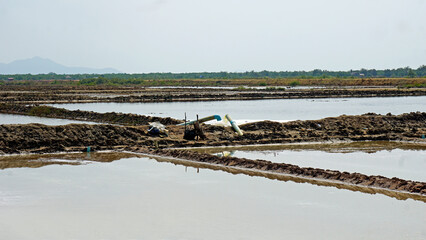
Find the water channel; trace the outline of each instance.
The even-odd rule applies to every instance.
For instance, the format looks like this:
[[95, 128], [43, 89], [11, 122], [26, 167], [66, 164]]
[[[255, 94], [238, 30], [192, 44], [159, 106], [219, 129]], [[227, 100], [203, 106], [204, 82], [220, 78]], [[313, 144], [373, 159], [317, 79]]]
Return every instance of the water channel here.
[[389, 113], [396, 114], [406, 113], [419, 111], [426, 112], [426, 96], [419, 97], [397, 97], [375, 98], [342, 98], [320, 99], [285, 99], [263, 100], [229, 101], [184, 102], [141, 103], [89, 103], [67, 104], [52, 104], [52, 106], [73, 110], [77, 109], [104, 113], [113, 111], [163, 117], [170, 117], [183, 120], [185, 111], [189, 119], [195, 119], [196, 113], [201, 117], [216, 114], [223, 116], [228, 113], [233, 119], [240, 120], [311, 120], [342, 115], [354, 115], [372, 112], [380, 114], [385, 114]]
[[48, 125], [64, 125], [74, 123], [79, 123], [96, 124], [98, 123], [84, 121], [70, 120], [66, 119], [48, 118], [21, 115], [7, 114], [0, 114], [0, 124], [23, 124], [36, 123]]
[[8, 168], [0, 171], [0, 231], [3, 239], [217, 239], [322, 239], [425, 239], [426, 203], [412, 199], [400, 200], [379, 194], [374, 195], [303, 183], [278, 181], [260, 177], [254, 177], [242, 174], [234, 175], [226, 172], [200, 168], [188, 167], [168, 162], [159, 162], [149, 158], [128, 157], [108, 163], [93, 163], [75, 166], [53, 165], [36, 168]]

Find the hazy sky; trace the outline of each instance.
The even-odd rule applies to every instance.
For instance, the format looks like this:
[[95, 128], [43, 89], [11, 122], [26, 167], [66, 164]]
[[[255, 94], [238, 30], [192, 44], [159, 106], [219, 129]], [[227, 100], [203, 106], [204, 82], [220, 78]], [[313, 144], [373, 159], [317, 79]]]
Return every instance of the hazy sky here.
[[0, 0], [0, 62], [7, 63], [15, 60], [38, 56], [51, 59], [64, 65], [102, 68], [112, 67], [125, 72], [160, 72], [294, 70], [310, 70], [314, 69], [343, 70], [366, 68], [384, 69], [409, 66], [415, 68], [426, 63], [426, 0], [235, 0]]

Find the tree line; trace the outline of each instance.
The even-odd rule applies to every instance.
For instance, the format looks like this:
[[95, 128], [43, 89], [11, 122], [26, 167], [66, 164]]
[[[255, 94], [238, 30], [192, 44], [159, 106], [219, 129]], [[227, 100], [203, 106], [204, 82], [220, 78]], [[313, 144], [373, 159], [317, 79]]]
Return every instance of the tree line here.
[[374, 69], [365, 69], [345, 71], [332, 71], [316, 69], [311, 71], [266, 71], [228, 72], [205, 72], [183, 73], [149, 73], [131, 74], [125, 73], [103, 74], [58, 74], [54, 73], [42, 74], [16, 74], [8, 75], [0, 73], [0, 80], [6, 81], [7, 80], [73, 80], [96, 79], [98, 78], [105, 79], [128, 80], [132, 82], [136, 81], [151, 80], [195, 79], [236, 79], [271, 78], [299, 78], [303, 79], [316, 78], [387, 78], [426, 77], [426, 66], [423, 65], [416, 69], [413, 69], [409, 67], [393, 69], [378, 70]]

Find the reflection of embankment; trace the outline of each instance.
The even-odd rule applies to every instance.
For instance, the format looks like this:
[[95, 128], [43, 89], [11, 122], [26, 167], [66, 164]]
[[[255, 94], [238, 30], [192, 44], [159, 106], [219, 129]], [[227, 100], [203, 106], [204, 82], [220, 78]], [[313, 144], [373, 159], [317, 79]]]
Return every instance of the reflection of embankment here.
[[[214, 165], [222, 170], [227, 167], [233, 168], [226, 171], [236, 173], [240, 172], [247, 173], [252, 173], [249, 175], [264, 176], [270, 178], [284, 180], [290, 180], [298, 182], [307, 182], [314, 183], [318, 185], [331, 185], [354, 190], [372, 193], [377, 192], [373, 190], [366, 190], [363, 188], [377, 188], [426, 195], [426, 183], [396, 178], [389, 178], [381, 176], [370, 176], [359, 173], [351, 173], [332, 170], [327, 170], [316, 168], [304, 168], [294, 165], [282, 163], [275, 163], [263, 160], [252, 160], [243, 158], [227, 157], [220, 157], [208, 154], [199, 153], [188, 150], [172, 150], [162, 149], [147, 151], [141, 148], [140, 152], [156, 156], [168, 157], [193, 161], [197, 163]], [[418, 196], [418, 199], [426, 200], [423, 196]], [[351, 184], [347, 186], [343, 186], [343, 184]], [[396, 194], [385, 194], [388, 195], [398, 195]], [[320, 182], [326, 181], [326, 184]]]
[[90, 153], [71, 153], [49, 154], [35, 154], [13, 155], [0, 156], [0, 169], [17, 168], [36, 168], [51, 165], [79, 165], [84, 164], [90, 162], [111, 162], [125, 158], [136, 157], [139, 155], [129, 153], [115, 152], [92, 152]]
[[[383, 194], [387, 196], [401, 200], [411, 199], [426, 202], [426, 195], [422, 194], [415, 194], [403, 191], [392, 190], [381, 187], [372, 187], [340, 180], [323, 179], [319, 177], [310, 177], [300, 174], [291, 174], [267, 170], [260, 170], [257, 168], [252, 168], [242, 167], [234, 164], [230, 165], [216, 163], [212, 163], [215, 161], [206, 161], [200, 162], [198, 157], [194, 160], [186, 156], [184, 159], [168, 156], [159, 156], [158, 152], [147, 153], [146, 149], [142, 149], [142, 153], [130, 152], [116, 152], [112, 151], [106, 152], [76, 153], [42, 154], [34, 154], [14, 155], [0, 156], [0, 169], [19, 168], [35, 168], [53, 165], [78, 165], [87, 164], [95, 162], [110, 162], [126, 158], [138, 157], [139, 158], [145, 156], [152, 158], [160, 162], [169, 162], [174, 164], [198, 168], [205, 168], [217, 171], [224, 171], [233, 174], [243, 174], [251, 176], [264, 177], [274, 180], [285, 181], [290, 181], [298, 183], [307, 183], [321, 186], [332, 187], [371, 194]], [[178, 154], [167, 154], [173, 156]]]
[[247, 145], [219, 147], [204, 147], [186, 148], [197, 152], [213, 154], [228, 151], [256, 151], [278, 151], [287, 150], [299, 152], [310, 151], [318, 151], [330, 153], [352, 153], [356, 152], [373, 153], [381, 151], [391, 151], [396, 149], [407, 150], [415, 150], [422, 151], [426, 150], [426, 144], [418, 144], [410, 142], [382, 141], [371, 141], [349, 142], [328, 142], [306, 143], [271, 144], [259, 145]]
[[245, 174], [251, 176], [263, 177], [280, 181], [290, 181], [298, 183], [307, 183], [320, 186], [331, 187], [335, 187], [339, 189], [348, 189], [346, 190], [361, 192], [369, 194], [381, 194], [401, 200], [411, 199], [426, 202], [426, 195], [422, 194], [421, 195], [381, 188], [360, 185], [351, 183], [329, 180], [318, 178], [313, 178], [273, 172], [235, 166], [228, 166], [203, 162], [196, 160], [181, 159], [174, 157], [161, 157], [149, 154], [148, 156], [155, 159], [160, 162], [169, 162], [174, 164], [197, 168], [205, 168], [220, 171], [224, 171], [233, 174]]

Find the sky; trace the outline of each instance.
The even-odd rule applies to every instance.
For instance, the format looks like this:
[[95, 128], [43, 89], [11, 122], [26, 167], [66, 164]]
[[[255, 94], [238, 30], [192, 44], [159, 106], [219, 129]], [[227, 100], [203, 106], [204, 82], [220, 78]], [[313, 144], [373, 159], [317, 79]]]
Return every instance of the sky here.
[[162, 72], [243, 71], [288, 71], [321, 69], [325, 70], [376, 69], [407, 67], [415, 68], [426, 64], [426, 0], [234, 0], [26, 0], [0, 0], [0, 62], [5, 63], [37, 56], [50, 59], [63, 65], [99, 68], [111, 67], [129, 73]]

